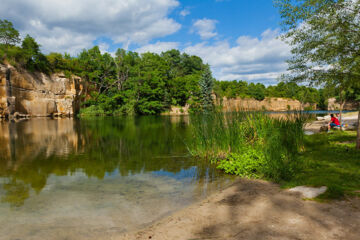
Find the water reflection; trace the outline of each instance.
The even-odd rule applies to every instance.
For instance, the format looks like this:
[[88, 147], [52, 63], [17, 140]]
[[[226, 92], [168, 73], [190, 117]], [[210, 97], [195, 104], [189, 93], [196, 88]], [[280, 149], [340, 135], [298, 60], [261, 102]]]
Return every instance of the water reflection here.
[[77, 119], [36, 119], [19, 122], [0, 122], [0, 239], [110, 239], [122, 232], [132, 230], [152, 222], [200, 199], [231, 182], [229, 177], [224, 175], [206, 162], [190, 158], [187, 153], [183, 140], [189, 135], [188, 121], [186, 117], [140, 117], [138, 118], [114, 118], [75, 120]]
[[81, 172], [87, 176], [102, 179], [107, 176], [115, 175], [126, 176], [150, 172], [160, 175], [183, 177], [208, 181], [220, 174], [206, 163], [200, 163], [186, 156], [186, 150], [182, 141], [188, 133], [186, 125], [186, 118], [154, 117], [143, 117], [141, 118], [114, 118], [79, 120], [69, 119], [52, 120], [46, 119], [36, 119], [17, 123], [1, 122], [0, 127], [1, 131], [0, 138], [0, 176], [2, 183], [1, 201], [11, 203], [12, 206], [21, 206], [30, 195], [31, 190], [40, 193], [47, 183], [48, 178], [52, 175], [59, 176], [66, 176]]

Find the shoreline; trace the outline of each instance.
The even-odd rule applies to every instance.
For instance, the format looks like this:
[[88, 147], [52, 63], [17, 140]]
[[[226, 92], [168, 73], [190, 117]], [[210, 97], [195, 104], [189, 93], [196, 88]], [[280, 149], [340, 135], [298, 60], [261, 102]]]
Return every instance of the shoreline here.
[[[300, 192], [293, 192], [289, 189], [281, 189], [280, 185], [264, 180], [251, 180], [238, 177], [233, 183], [224, 189], [216, 192], [204, 199], [172, 214], [141, 229], [123, 234], [114, 239], [121, 240], [130, 239], [134, 240], [151, 239], [159, 240], [176, 239], [190, 240], [211, 239], [224, 239], [228, 240], [243, 239], [251, 240], [260, 239], [297, 239], [310, 240], [315, 239], [338, 240], [342, 239], [357, 240], [360, 233], [360, 196], [345, 197], [340, 200], [332, 200], [324, 202], [308, 201]], [[350, 125], [357, 121], [358, 112], [343, 114], [343, 120]], [[319, 132], [321, 125], [329, 121], [313, 121], [304, 128], [305, 132], [315, 126]]]
[[[330, 119], [326, 120], [316, 120], [309, 123], [305, 124], [304, 129], [306, 131], [310, 131], [316, 133], [320, 132], [320, 128], [325, 125], [327, 125], [330, 120]], [[355, 125], [358, 119], [358, 112], [350, 112], [348, 113], [344, 113], [342, 119], [342, 121], [349, 125], [353, 127], [354, 123]]]
[[180, 240], [220, 239], [232, 240], [239, 239], [319, 239], [336, 240], [340, 239], [355, 240], [360, 236], [360, 198], [357, 197], [340, 201], [333, 201], [329, 203], [321, 203], [313, 201], [305, 201], [299, 193], [295, 193], [282, 189], [276, 184], [261, 180], [238, 179], [231, 185], [225, 189], [211, 195], [204, 200], [179, 211], [140, 230], [126, 233], [112, 239], [121, 240], [130, 239], [134, 240], [151, 239], [157, 240], [176, 239]]
[[[70, 118], [93, 117], [116, 117], [120, 116], [124, 117], [131, 116], [140, 116], [138, 115], [87, 115], [75, 114], [67, 115], [63, 114], [45, 115], [34, 115], [18, 113], [16, 113], [10, 117], [6, 117], [2, 115], [0, 115], [0, 120], [18, 120], [41, 119], [66, 119]], [[343, 113], [344, 120], [353, 120], [355, 116], [357, 120], [357, 116], [358, 112], [355, 110], [349, 110]], [[152, 116], [164, 116], [175, 117], [188, 116], [191, 114], [187, 113], [183, 113], [171, 114], [167, 112], [164, 112], [157, 115], [149, 115]], [[291, 113], [294, 111], [266, 111], [266, 113], [275, 114], [284, 114]], [[339, 111], [327, 110], [312, 110], [309, 112], [316, 111], [314, 112], [319, 111], [326, 113], [334, 112], [338, 112]], [[311, 123], [318, 122], [318, 120], [317, 120], [316, 120]], [[223, 113], [227, 113], [229, 112], [224, 111]]]

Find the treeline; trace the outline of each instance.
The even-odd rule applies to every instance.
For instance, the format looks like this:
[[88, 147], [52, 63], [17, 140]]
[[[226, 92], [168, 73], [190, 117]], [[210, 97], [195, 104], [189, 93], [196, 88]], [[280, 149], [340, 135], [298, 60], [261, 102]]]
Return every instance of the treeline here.
[[[280, 82], [276, 85], [271, 85], [266, 87], [264, 84], [258, 83], [256, 84], [252, 83], [248, 83], [245, 81], [235, 81], [216, 81], [214, 89], [215, 94], [219, 97], [236, 98], [253, 98], [260, 101], [265, 99], [266, 97], [283, 98], [298, 100], [303, 103], [309, 103], [316, 104], [319, 109], [327, 109], [327, 100], [332, 97], [338, 96], [338, 90], [334, 87], [328, 86], [321, 88], [316, 88], [304, 86], [300, 86], [293, 82]], [[349, 92], [347, 97], [349, 100], [352, 99], [354, 95]]]
[[82, 114], [158, 114], [167, 110], [172, 105], [184, 106], [189, 103], [194, 111], [201, 107], [201, 94], [199, 82], [202, 78], [203, 73], [209, 69], [199, 57], [187, 55], [176, 50], [171, 50], [161, 54], [149, 53], [139, 54], [135, 52], [118, 49], [113, 57], [108, 53], [102, 53], [97, 46], [87, 50], [83, 50], [77, 57], [71, 57], [69, 54], [51, 53], [38, 61], [34, 57], [34, 62], [23, 64], [22, 55], [18, 54], [13, 57], [14, 63], [25, 67], [30, 70], [38, 70], [46, 73], [63, 72], [68, 76], [74, 74], [84, 79], [87, 84], [88, 94], [83, 104]]
[[[200, 111], [208, 99], [204, 94], [211, 94], [211, 89], [203, 89], [211, 87], [213, 81], [209, 68], [199, 57], [181, 53], [177, 50], [170, 50], [161, 54], [149, 53], [139, 54], [135, 52], [118, 49], [113, 56], [108, 53], [102, 53], [97, 46], [83, 51], [74, 58], [68, 54], [52, 53], [45, 55], [41, 53], [40, 46], [33, 38], [28, 35], [20, 42], [19, 33], [13, 27], [12, 23], [5, 20], [0, 22], [0, 50], [1, 62], [6, 60], [16, 67], [22, 67], [32, 71], [40, 71], [48, 74], [56, 72], [63, 72], [67, 75], [76, 74], [87, 82], [88, 93], [84, 102], [82, 112], [84, 114], [158, 114], [169, 109], [171, 105], [183, 106], [189, 103], [193, 111]], [[207, 77], [211, 84], [201, 84], [202, 79], [206, 82]]]
[[[72, 63], [74, 68], [69, 71], [80, 76], [88, 82], [92, 88], [90, 92], [91, 98], [84, 102], [84, 107], [89, 107], [83, 110], [83, 114], [90, 114], [94, 112], [98, 114], [158, 114], [169, 109], [171, 105], [178, 105], [183, 106], [188, 103], [195, 112], [202, 107], [201, 100], [201, 89], [199, 83], [205, 71], [209, 71], [208, 66], [204, 64], [200, 57], [182, 54], [177, 50], [171, 50], [161, 54], [149, 53], [139, 54], [135, 52], [118, 49], [114, 57], [107, 53], [102, 54], [97, 46], [91, 49], [82, 51], [77, 57], [72, 59]], [[56, 62], [61, 62], [61, 55], [58, 55]], [[66, 70], [57, 68], [57, 70]]]
[[211, 109], [211, 94], [215, 93], [218, 97], [240, 98], [254, 98], [261, 101], [266, 97], [279, 97], [295, 99], [305, 103], [316, 103], [321, 108], [326, 108], [326, 99], [338, 95], [335, 88], [318, 89], [301, 86], [291, 83], [280, 82], [279, 85], [266, 87], [262, 84], [248, 83], [244, 81], [216, 81], [212, 78], [209, 66], [205, 64], [200, 57], [188, 55], [177, 50], [170, 50], [160, 54], [152, 53], [140, 53], [118, 49], [114, 55], [107, 53], [101, 53], [100, 49], [96, 46], [90, 49], [85, 49], [75, 57], [68, 54], [52, 53], [46, 55], [41, 52], [39, 44], [29, 34], [21, 41], [19, 33], [8, 20], [0, 20], [0, 62], [6, 61], [16, 67], [21, 67], [33, 71], [39, 71], [48, 74], [59, 72], [63, 72], [69, 77], [73, 74], [85, 79], [87, 92], [83, 102], [81, 113], [85, 115], [119, 114], [139, 114], [144, 115], [157, 114], [167, 111], [173, 106], [181, 106], [190, 105], [190, 111], [196, 112]]

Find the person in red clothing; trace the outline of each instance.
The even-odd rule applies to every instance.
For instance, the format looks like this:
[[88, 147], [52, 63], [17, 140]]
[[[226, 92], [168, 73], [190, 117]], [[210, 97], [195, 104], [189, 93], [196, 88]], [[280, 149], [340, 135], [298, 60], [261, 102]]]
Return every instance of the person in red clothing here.
[[338, 119], [338, 118], [335, 117], [334, 114], [330, 114], [331, 118], [331, 119], [328, 125], [328, 130], [329, 130], [334, 127], [340, 127], [340, 123]]

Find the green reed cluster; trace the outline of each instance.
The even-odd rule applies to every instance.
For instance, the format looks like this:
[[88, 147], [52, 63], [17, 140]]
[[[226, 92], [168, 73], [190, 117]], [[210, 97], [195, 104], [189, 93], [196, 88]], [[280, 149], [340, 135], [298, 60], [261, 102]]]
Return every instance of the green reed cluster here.
[[298, 157], [298, 153], [302, 151], [304, 139], [303, 126], [306, 121], [306, 117], [300, 113], [294, 113], [282, 115], [267, 114], [263, 112], [248, 112], [244, 111], [224, 114], [220, 112], [214, 112], [210, 114], [198, 115], [194, 115], [190, 117], [192, 132], [192, 136], [186, 143], [189, 151], [191, 155], [209, 159], [213, 162], [217, 163], [219, 168], [228, 173], [249, 177], [264, 177], [277, 181], [289, 179], [297, 171], [301, 168], [301, 162]]

